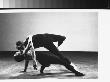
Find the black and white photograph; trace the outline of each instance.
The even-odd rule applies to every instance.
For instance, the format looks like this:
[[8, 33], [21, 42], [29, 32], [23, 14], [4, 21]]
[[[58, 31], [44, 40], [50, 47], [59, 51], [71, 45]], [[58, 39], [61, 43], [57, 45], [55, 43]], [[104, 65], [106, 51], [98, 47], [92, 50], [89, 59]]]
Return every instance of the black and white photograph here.
[[98, 79], [98, 12], [82, 12], [84, 11], [76, 12], [50, 12], [24, 12], [20, 11], [22, 12], [8, 12], [0, 13], [0, 79]]

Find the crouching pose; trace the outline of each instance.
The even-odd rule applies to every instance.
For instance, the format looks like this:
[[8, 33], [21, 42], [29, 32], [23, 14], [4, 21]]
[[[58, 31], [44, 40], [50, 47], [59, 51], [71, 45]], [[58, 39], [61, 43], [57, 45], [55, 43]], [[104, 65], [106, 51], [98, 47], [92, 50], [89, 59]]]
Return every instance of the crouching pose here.
[[[14, 56], [18, 58], [15, 59], [19, 59], [17, 61], [24, 59], [26, 59], [25, 63], [25, 67], [24, 71], [26, 71], [28, 64], [29, 61], [25, 58], [28, 58], [27, 55], [28, 57], [27, 53], [30, 52], [31, 57], [32, 55], [33, 65], [34, 69], [38, 69], [36, 68], [37, 64], [37, 60], [38, 61], [40, 62], [42, 66], [41, 67], [41, 73], [43, 73], [44, 68], [50, 65], [51, 64], [59, 64], [63, 65], [68, 69], [75, 73], [77, 75], [79, 75], [83, 76], [83, 74], [75, 70], [73, 66], [70, 65], [71, 63], [68, 59], [63, 56], [62, 55], [57, 48], [53, 43], [54, 42], [58, 42], [58, 46], [60, 46], [66, 38], [65, 36], [50, 34], [38, 34], [34, 35], [28, 36], [24, 42], [20, 41], [19, 40], [16, 44], [18, 50], [19, 50], [21, 51], [20, 52], [15, 54]], [[36, 48], [40, 48], [38, 47], [43, 47], [49, 50], [52, 54], [49, 55], [43, 54], [44, 55], [40, 54], [35, 54], [35, 53], [34, 49]], [[44, 62], [42, 64], [42, 61], [46, 61]], [[21, 48], [23, 50], [20, 50]], [[47, 59], [44, 58], [47, 57]], [[46, 64], [44, 63], [47, 62]], [[54, 60], [51, 60], [52, 59]]]
[[41, 47], [43, 47], [47, 49], [52, 53], [54, 54], [52, 55], [55, 55], [59, 57], [64, 61], [63, 59], [65, 59], [61, 54], [57, 48], [53, 43], [54, 42], [58, 42], [58, 46], [60, 46], [66, 38], [65, 36], [50, 34], [46, 33], [44, 34], [40, 34], [32, 35], [28, 36], [24, 42], [20, 41], [19, 41], [16, 43], [17, 49], [21, 47], [22, 47], [23, 51], [22, 49], [22, 54], [24, 54], [24, 57], [29, 50], [30, 50], [32, 54], [33, 64], [34, 69], [38, 70], [37, 69], [37, 63], [36, 59], [35, 50], [34, 49]]
[[[55, 55], [48, 54], [39, 52], [37, 52], [36, 59], [41, 65], [40, 72], [41, 73], [45, 73], [43, 72], [45, 68], [50, 66], [52, 64], [57, 64], [65, 66], [67, 69], [74, 73], [75, 73], [76, 76], [84, 76], [84, 74], [75, 69], [74, 64], [71, 63], [70, 60], [69, 61], [66, 57], [65, 59], [67, 60], [63, 61], [65, 60], [63, 60], [59, 57]], [[19, 52], [15, 57], [14, 55], [15, 60], [20, 62], [21, 61], [25, 60], [25, 66], [24, 71], [26, 72], [28, 65], [30, 60], [32, 60], [32, 57], [30, 52], [29, 51], [25, 57], [23, 57], [22, 54], [21, 56]], [[65, 62], [66, 61], [69, 63], [65, 63]]]

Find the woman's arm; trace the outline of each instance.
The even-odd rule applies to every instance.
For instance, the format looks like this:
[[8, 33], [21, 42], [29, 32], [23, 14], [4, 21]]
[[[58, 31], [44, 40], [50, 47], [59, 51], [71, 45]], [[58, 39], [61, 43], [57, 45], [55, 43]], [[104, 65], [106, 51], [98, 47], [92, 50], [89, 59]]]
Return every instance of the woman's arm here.
[[23, 52], [23, 54], [25, 54], [29, 51], [32, 46], [32, 35], [29, 35], [24, 43], [25, 48]]

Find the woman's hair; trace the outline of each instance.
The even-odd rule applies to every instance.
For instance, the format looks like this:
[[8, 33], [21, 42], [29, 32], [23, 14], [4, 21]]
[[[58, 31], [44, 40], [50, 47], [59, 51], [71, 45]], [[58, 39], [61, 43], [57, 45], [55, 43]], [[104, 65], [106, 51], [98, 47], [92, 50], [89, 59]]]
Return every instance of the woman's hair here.
[[16, 44], [18, 46], [23, 45], [25, 43], [22, 41], [17, 41]]
[[24, 48], [24, 42], [22, 41], [17, 41], [16, 44], [16, 48], [19, 50], [23, 50]]

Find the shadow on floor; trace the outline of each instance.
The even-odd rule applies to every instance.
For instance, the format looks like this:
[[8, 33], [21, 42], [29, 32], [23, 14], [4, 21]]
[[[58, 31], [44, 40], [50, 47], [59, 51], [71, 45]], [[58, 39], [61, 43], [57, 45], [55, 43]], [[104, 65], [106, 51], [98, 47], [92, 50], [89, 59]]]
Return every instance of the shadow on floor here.
[[28, 73], [23, 73], [17, 76], [10, 77], [9, 79], [36, 79], [49, 78], [60, 78], [58, 79], [62, 78], [75, 77], [74, 73], [73, 73], [66, 71], [63, 71], [55, 73], [51, 73], [37, 74], [33, 74], [26, 72]]

